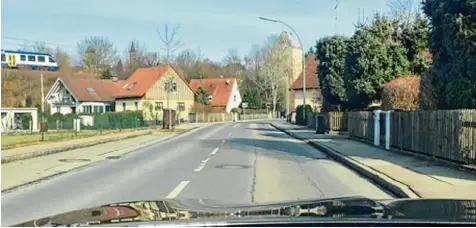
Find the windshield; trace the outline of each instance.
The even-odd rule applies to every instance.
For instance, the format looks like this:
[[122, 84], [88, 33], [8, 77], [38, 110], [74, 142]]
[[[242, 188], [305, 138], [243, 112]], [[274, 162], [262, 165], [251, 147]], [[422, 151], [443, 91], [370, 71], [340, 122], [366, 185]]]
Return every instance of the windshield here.
[[[351, 197], [359, 197], [379, 205], [379, 211], [364, 205], [335, 210], [327, 205], [322, 218], [339, 221], [369, 214], [366, 219], [386, 219], [385, 205], [398, 199], [445, 199], [476, 200], [476, 49], [474, 45], [474, 6], [463, 0], [372, 0], [232, 1], [102, 0], [67, 1], [59, 5], [57, 1], [4, 0], [2, 6], [2, 111], [1, 138], [2, 160], [2, 225], [8, 226], [76, 210], [86, 210], [94, 218], [104, 215], [89, 209], [107, 205], [106, 213], [138, 213], [140, 218], [171, 218], [166, 208], [154, 208], [168, 204], [142, 204], [137, 202], [196, 200], [203, 203], [182, 205], [185, 211], [213, 211], [221, 215], [227, 214], [205, 204], [218, 205], [220, 210], [233, 206], [234, 216], [246, 210], [239, 207]], [[431, 220], [429, 216], [401, 207], [389, 214], [391, 218]], [[113, 210], [120, 202], [128, 202], [136, 208]], [[432, 202], [432, 207], [450, 208], [451, 202]], [[474, 206], [459, 203], [468, 210]], [[273, 211], [261, 217], [274, 216]], [[143, 209], [152, 215], [140, 214]]]

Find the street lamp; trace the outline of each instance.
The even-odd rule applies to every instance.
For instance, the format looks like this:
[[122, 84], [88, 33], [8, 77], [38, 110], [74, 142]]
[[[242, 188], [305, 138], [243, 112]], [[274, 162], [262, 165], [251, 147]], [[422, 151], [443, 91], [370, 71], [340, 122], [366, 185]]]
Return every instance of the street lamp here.
[[[294, 29], [289, 25], [282, 21], [274, 19], [272, 19], [264, 17], [259, 17], [259, 19], [263, 20], [282, 24], [289, 28], [296, 36], [300, 44], [302, 51], [302, 63], [303, 83], [303, 102], [304, 108], [303, 115], [303, 119], [306, 119], [305, 107], [306, 105], [306, 75], [305, 56], [303, 44], [300, 38]], [[289, 83], [287, 80], [287, 84]], [[289, 99], [289, 95], [288, 98], [286, 99]]]

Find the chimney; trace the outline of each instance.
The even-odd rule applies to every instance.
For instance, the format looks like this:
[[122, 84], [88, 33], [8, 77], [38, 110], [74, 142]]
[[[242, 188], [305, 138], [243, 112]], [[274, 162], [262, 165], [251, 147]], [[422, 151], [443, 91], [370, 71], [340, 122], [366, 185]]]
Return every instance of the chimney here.
[[220, 78], [224, 78], [224, 76], [222, 75], [220, 75]]
[[227, 79], [226, 82], [227, 85], [231, 82]]
[[113, 76], [110, 78], [113, 82], [117, 82], [118, 81], [118, 77], [117, 76]]

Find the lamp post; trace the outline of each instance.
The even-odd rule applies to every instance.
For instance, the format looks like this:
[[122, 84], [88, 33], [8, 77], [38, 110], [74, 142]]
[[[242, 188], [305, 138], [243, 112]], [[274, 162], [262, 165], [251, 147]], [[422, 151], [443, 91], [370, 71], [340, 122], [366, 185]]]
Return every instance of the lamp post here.
[[[279, 23], [284, 25], [290, 29], [296, 36], [298, 40], [302, 50], [302, 63], [303, 83], [303, 106], [304, 104], [303, 119], [307, 118], [306, 117], [305, 109], [306, 101], [306, 72], [305, 59], [305, 55], [304, 51], [303, 44], [300, 38], [294, 29], [289, 25], [282, 21], [274, 19], [272, 19], [264, 17], [259, 17], [259, 19], [272, 22]], [[287, 98], [288, 104], [289, 102], [289, 95]], [[289, 81], [287, 81], [287, 87], [289, 87], [288, 85]]]

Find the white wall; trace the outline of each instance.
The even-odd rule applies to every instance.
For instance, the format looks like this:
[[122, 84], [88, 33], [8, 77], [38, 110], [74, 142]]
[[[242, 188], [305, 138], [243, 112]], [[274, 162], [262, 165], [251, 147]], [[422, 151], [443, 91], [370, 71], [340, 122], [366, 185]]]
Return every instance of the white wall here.
[[[236, 79], [233, 85], [232, 92], [227, 105], [226, 110], [227, 113], [231, 112], [232, 109], [237, 107], [241, 104], [242, 100], [242, 99], [237, 83]], [[236, 95], [236, 101], [234, 98]]]
[[[60, 109], [60, 113], [64, 115], [72, 113], [72, 109], [70, 108], [75, 107], [77, 107], [78, 106], [61, 105], [55, 106], [57, 105], [51, 104], [50, 113], [52, 116], [55, 113], [57, 113], [57, 107], [61, 108]], [[76, 108], [77, 111], [78, 108]]]
[[14, 125], [14, 120], [15, 122], [14, 115], [17, 113], [30, 113], [32, 117], [32, 131], [38, 131], [38, 109], [36, 108], [1, 108], [2, 117], [1, 122], [1, 132], [11, 130]]

